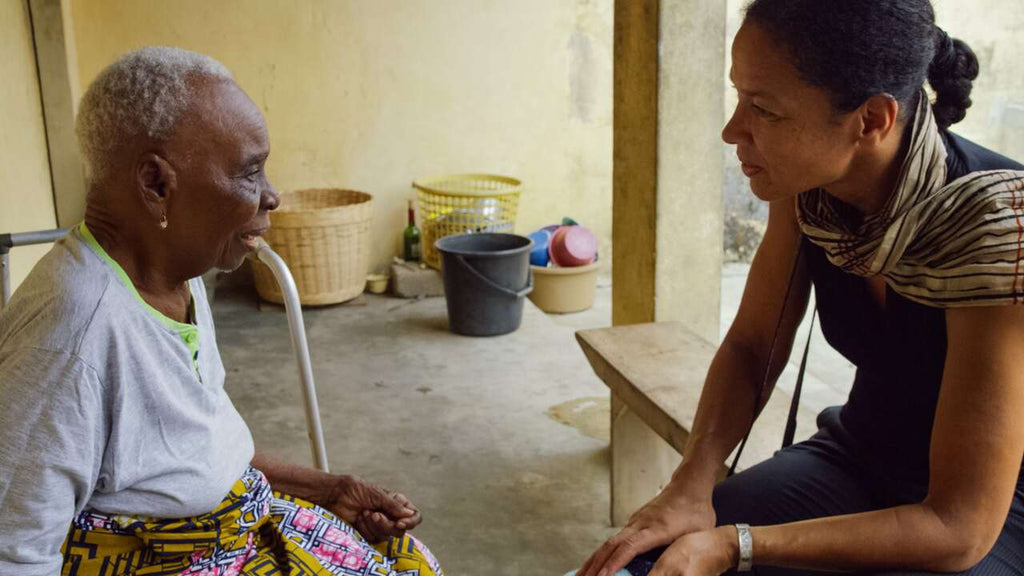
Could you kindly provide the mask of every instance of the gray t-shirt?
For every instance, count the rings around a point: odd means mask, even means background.
[[[0,574],[55,576],[61,569],[60,549],[74,516],[85,508],[113,514],[176,519],[209,512],[221,501],[252,460],[254,450],[250,432],[223,389],[225,373],[215,340],[211,313],[200,278],[191,281],[194,324],[177,323],[151,308],[141,299],[120,267],[103,251],[83,224],[61,241],[37,264],[0,316]]]

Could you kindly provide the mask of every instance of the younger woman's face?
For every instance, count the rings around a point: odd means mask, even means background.
[[[853,159],[860,127],[856,125],[856,114],[837,115],[826,91],[806,83],[799,75],[788,51],[771,35],[758,25],[743,24],[732,47],[733,64],[729,75],[739,95],[738,106],[722,133],[725,143],[734,144],[745,175],[750,179],[752,191],[761,200],[773,201],[795,196],[802,192],[836,183],[846,177]]]

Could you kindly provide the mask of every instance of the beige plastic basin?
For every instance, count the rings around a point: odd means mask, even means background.
[[[529,296],[532,302],[543,311],[551,313],[567,313],[583,311],[593,306],[598,272],[600,268],[600,261],[582,267],[545,267],[531,266],[534,276],[534,290]]]

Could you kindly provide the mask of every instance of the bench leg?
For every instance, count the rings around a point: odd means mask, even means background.
[[[624,526],[633,512],[660,492],[670,479],[672,474],[681,461],[681,456],[649,427],[612,392],[611,401],[611,520],[613,526]]]

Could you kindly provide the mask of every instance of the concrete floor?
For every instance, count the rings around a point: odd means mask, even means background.
[[[606,280],[600,282],[594,309],[578,314],[549,317],[528,303],[520,331],[497,338],[467,338],[448,333],[444,298],[410,301],[367,295],[364,305],[309,309],[304,311],[332,471],[350,473],[408,495],[424,512],[425,522],[415,533],[433,549],[451,576],[560,575],[573,568],[615,530],[609,527],[608,391],[591,370],[574,339],[574,330],[610,325],[612,292]],[[228,373],[227,389],[254,434],[257,448],[294,463],[311,464],[296,369],[282,307],[259,306],[251,287],[218,287],[214,305],[219,344]],[[853,372],[849,364],[830,349],[820,334],[815,335],[804,401],[815,409],[844,401]],[[736,313],[748,267],[734,263],[723,270],[722,334]],[[793,389],[795,364],[780,379],[779,387]]]
[[[448,333],[444,298],[413,301],[367,296],[365,306],[342,306],[304,311],[332,472],[351,473],[408,495],[424,512],[425,522],[417,531],[452,576],[561,575],[575,566],[613,531],[608,526],[608,464],[607,427],[585,423],[607,419],[606,388],[596,377],[574,341],[574,328],[557,323],[529,304],[519,332],[496,338],[465,338]],[[218,341],[228,374],[227,390],[252,430],[258,449],[294,463],[310,463],[300,392],[283,309],[266,305],[260,312],[250,288],[218,289],[214,304]],[[556,417],[596,436],[588,436]]]

